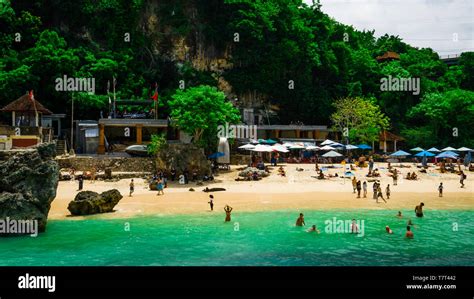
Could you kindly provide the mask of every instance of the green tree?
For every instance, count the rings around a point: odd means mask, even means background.
[[[421,124],[423,129],[429,137],[424,143],[435,143],[441,146],[468,146],[474,142],[474,134],[472,129],[474,126],[474,92],[458,89],[440,93],[431,93],[426,95],[419,104],[413,107],[410,111],[408,115],[414,123]],[[409,130],[405,130],[407,140],[413,136]]]
[[[169,102],[173,123],[180,129],[192,136],[193,142],[207,148],[212,148],[212,146],[201,141],[217,140],[217,127],[226,123],[235,124],[240,123],[240,117],[239,112],[230,102],[226,100],[224,93],[219,91],[214,87],[204,85],[195,87],[184,90],[178,89]]]
[[[148,143],[147,150],[149,155],[156,156],[159,152],[160,150],[164,148],[164,147],[167,143],[165,136],[163,134],[159,135],[157,135],[153,134],[151,137],[151,141],[149,145]]]
[[[378,138],[381,131],[389,128],[389,118],[380,111],[380,107],[375,104],[375,100],[371,99],[367,99],[359,97],[353,98],[345,98],[335,101],[334,106],[336,110],[331,116],[331,119],[333,123],[333,129],[340,132],[348,132],[349,139],[359,141],[357,142],[372,143],[379,139]]]

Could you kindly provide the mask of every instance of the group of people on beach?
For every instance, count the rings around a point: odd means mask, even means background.
[[[353,177],[352,180],[353,193],[357,193],[357,198],[361,198],[361,191],[363,191],[363,198],[367,198],[367,183],[365,180],[362,184],[361,181],[356,179],[356,177]],[[381,185],[379,181],[375,181],[373,184],[373,199],[375,199],[377,204],[379,198],[383,198],[381,199],[386,203],[387,202],[383,196],[383,191],[382,193]],[[390,188],[390,184],[388,184],[385,189],[385,192],[387,199],[390,199],[391,192]]]

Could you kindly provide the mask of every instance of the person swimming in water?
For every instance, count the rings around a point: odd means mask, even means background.
[[[317,229],[316,225],[311,225],[313,226],[306,231],[309,232],[317,232],[319,235],[320,231]]]
[[[414,236],[413,232],[411,231],[411,227],[409,226],[407,226],[407,229],[405,237],[408,238],[412,239]]]
[[[416,206],[415,208],[415,212],[417,217],[423,217],[423,211],[422,211],[424,204],[425,203],[421,202],[420,205]]]
[[[224,208],[224,210],[226,214],[225,222],[230,222],[231,220],[231,213],[233,209],[233,208],[228,205],[227,204]]]
[[[303,213],[300,213],[300,214],[297,220],[296,221],[296,226],[301,226],[305,225],[304,217]]]
[[[351,233],[355,233],[358,234],[359,232],[359,228],[357,224],[355,219],[352,219],[351,229]]]
[[[397,213],[396,217],[400,218],[404,217],[402,215],[402,212],[400,211],[398,211],[398,215]]]
[[[386,232],[389,234],[393,234],[393,232],[389,227],[387,224],[386,228]]]

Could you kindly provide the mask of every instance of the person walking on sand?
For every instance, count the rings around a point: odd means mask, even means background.
[[[304,217],[303,213],[300,213],[300,214],[297,220],[296,221],[296,226],[301,226],[305,225]]]
[[[443,188],[443,183],[441,182],[438,188],[439,193],[439,197],[443,197],[443,192],[444,186]]]
[[[361,184],[360,179],[359,182],[358,180],[356,184],[357,194],[357,198],[360,198],[361,190]]]
[[[163,183],[162,179],[158,178],[157,185],[157,192],[158,190],[157,196],[161,194],[160,193],[164,195],[163,187]]]
[[[129,193],[129,197],[132,197],[132,195],[134,191],[134,179],[131,179],[130,186],[129,184],[130,189]]]
[[[467,176],[466,175],[463,171],[461,171],[460,176],[460,180],[461,188],[464,188],[464,180],[465,180]]]
[[[390,188],[390,184],[388,184],[385,191],[386,193],[387,200],[388,199],[390,199],[390,195],[391,193]]]
[[[210,195],[209,197],[210,199],[208,203],[209,203],[211,210],[212,211],[213,211],[214,203],[213,199],[214,199],[213,195]]]
[[[355,175],[352,179],[353,194],[354,193],[356,193],[357,183],[357,179],[356,181]]]
[[[228,205],[227,204],[224,208],[224,210],[226,214],[225,222],[230,222],[231,220],[231,213],[233,209],[233,208]]]
[[[421,201],[420,205],[416,206],[415,208],[415,212],[416,216],[421,218],[422,216],[423,218],[423,211],[424,203],[422,202]]]
[[[383,199],[386,204],[387,202],[383,196],[382,190],[380,184],[377,184],[377,194],[376,203],[378,203],[378,199],[379,197]]]
[[[377,197],[378,191],[377,193],[378,188],[378,184],[379,183],[375,182],[373,184],[373,199],[376,199],[377,201]]]

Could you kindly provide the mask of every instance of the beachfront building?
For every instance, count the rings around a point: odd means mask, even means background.
[[[146,107],[135,109],[142,112],[134,112],[118,114],[117,113],[106,118],[99,118],[97,125],[97,147],[96,152],[99,154],[104,154],[108,151],[122,151],[126,146],[133,145],[140,145],[148,143],[151,139],[151,135],[164,135],[169,142],[178,141],[187,142],[186,136],[170,125],[170,119],[156,119],[153,114],[143,112],[148,107],[153,104],[153,100],[143,100],[139,101],[129,100],[116,100],[116,105],[141,106]],[[90,131],[89,137],[94,137],[94,132]]]
[[[36,145],[45,142],[52,142],[54,138],[54,131],[52,127],[43,127],[49,123],[48,120],[52,120],[53,113],[33,97],[33,92],[29,92],[2,108],[0,112],[9,113],[11,116],[11,125],[4,125],[0,126],[0,150],[8,150],[14,148],[24,148]],[[55,119],[60,121],[60,115]],[[43,119],[46,117],[51,117],[49,118]]]
[[[398,150],[397,147],[399,148],[401,141],[402,143],[405,139],[402,137],[388,131],[385,130],[380,133],[379,138],[379,150],[385,152],[383,153],[391,152],[395,152]]]

